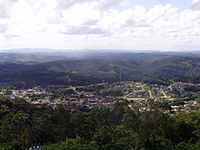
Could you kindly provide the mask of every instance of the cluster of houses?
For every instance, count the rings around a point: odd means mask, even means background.
[[[195,86],[200,86],[198,84],[188,83],[177,82],[169,86],[169,88],[171,91],[176,90],[183,90],[188,87]]]
[[[23,98],[28,102],[37,105],[50,106],[54,108],[60,105],[64,106],[67,110],[81,109],[85,109],[100,108],[105,109],[109,108],[117,101],[127,101],[130,107],[138,107],[140,112],[147,111],[151,108],[147,105],[149,101],[161,102],[166,101],[171,105],[171,110],[174,112],[187,112],[192,111],[199,105],[193,101],[184,101],[181,103],[173,103],[174,99],[173,98],[173,90],[182,89],[189,86],[195,86],[191,83],[180,83],[182,82],[175,83],[167,87],[168,86],[150,85],[147,86],[151,88],[144,88],[145,84],[137,82],[118,82],[120,83],[115,83],[111,84],[107,83],[92,85],[91,86],[93,90],[96,86],[100,86],[104,88],[100,89],[94,90],[89,91],[85,90],[85,86],[81,87],[75,87],[63,88],[61,89],[70,91],[70,93],[67,93],[62,97],[57,96],[57,97],[51,95],[55,95],[56,90],[43,89],[39,87],[34,88],[30,89],[18,90],[10,90],[7,95],[12,98]],[[112,89],[119,89],[123,92],[123,96],[106,95],[101,95],[99,91],[103,90],[104,91]],[[164,112],[169,112],[169,110],[160,110]]]
[[[40,88],[41,87],[36,87],[32,89],[17,90],[11,90],[8,94],[8,96],[14,99],[17,98],[21,98],[28,99],[33,96],[46,95],[49,93],[47,91]]]

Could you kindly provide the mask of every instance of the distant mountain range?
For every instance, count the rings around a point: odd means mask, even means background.
[[[200,82],[200,53],[189,52],[185,53],[179,52],[151,52],[147,53],[125,52],[121,52],[99,51],[101,52],[87,51],[83,52],[77,51],[73,51],[69,52],[52,52],[46,53],[42,52],[24,53],[0,53],[0,85],[4,86],[10,84],[19,87],[39,86],[56,85],[82,85],[103,82],[114,82],[124,80],[142,81],[152,83],[167,84],[174,81],[195,82]]]

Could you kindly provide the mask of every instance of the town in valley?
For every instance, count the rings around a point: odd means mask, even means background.
[[[138,82],[126,81],[121,82],[111,83],[102,83],[83,86],[72,86],[66,87],[50,86],[45,88],[37,87],[26,89],[17,89],[13,87],[5,87],[0,89],[0,94],[5,95],[13,99],[19,98],[24,100],[32,104],[40,106],[51,107],[54,109],[61,105],[67,110],[74,110],[78,109],[83,111],[87,111],[94,108],[107,109],[111,108],[114,103],[119,102],[126,102],[130,108],[136,109],[140,112],[151,111],[149,110],[155,109],[154,107],[156,104],[156,108],[165,113],[174,114],[180,112],[189,112],[199,110],[200,106],[200,84],[188,83],[176,82],[168,86],[161,85],[155,84],[150,84]]]

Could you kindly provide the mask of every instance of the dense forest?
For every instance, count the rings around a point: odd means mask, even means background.
[[[55,109],[30,104],[21,99],[16,99],[14,100],[4,96],[0,96],[0,150],[25,150],[34,145],[41,145],[43,150],[196,150],[200,149],[200,111],[189,113],[182,113],[171,116],[158,111],[158,109],[162,104],[151,103],[151,110],[143,113],[141,113],[136,109],[131,109],[128,107],[126,102],[118,102],[113,105],[112,109],[98,109],[86,110],[82,109],[82,111],[67,111],[61,105]]]
[[[78,57],[72,58],[64,57],[65,55],[59,57],[56,59],[64,59],[62,60],[57,60],[51,55],[45,57],[46,62],[41,62],[38,60],[42,57],[41,55],[28,59],[30,57],[22,55],[19,55],[25,60],[21,63],[17,62],[5,62],[0,64],[0,86],[10,85],[14,85],[16,87],[23,88],[37,86],[60,85],[84,85],[103,82],[108,82],[129,81],[127,80],[136,81],[140,81],[148,83],[169,84],[175,81],[188,82],[200,82],[200,55],[191,55],[164,53],[141,53],[137,54],[129,53],[106,53],[101,55],[97,55],[91,54],[86,57]],[[39,61],[34,63],[30,62],[32,60]],[[24,62],[26,59],[30,60],[30,61]],[[4,60],[6,57],[1,56]]]

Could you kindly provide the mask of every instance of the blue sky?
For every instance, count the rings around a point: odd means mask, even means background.
[[[190,8],[191,4],[192,4],[192,0],[132,0],[131,3],[121,6],[117,9],[122,10],[129,8],[134,5],[141,5],[145,7],[147,9],[149,9],[155,6],[155,5],[159,5],[161,4],[163,5],[170,4],[175,7],[180,9],[180,11],[185,9]]]
[[[180,50],[200,50],[200,0],[0,0],[0,49],[27,48],[43,48],[66,49],[117,49],[158,50],[165,50],[169,51]]]
[[[174,6],[175,7],[177,7],[181,9],[189,8],[192,2],[192,0],[136,0],[135,2],[136,4],[145,6],[147,8],[151,8],[155,6],[156,5],[161,4],[165,5],[166,4],[170,4]]]

